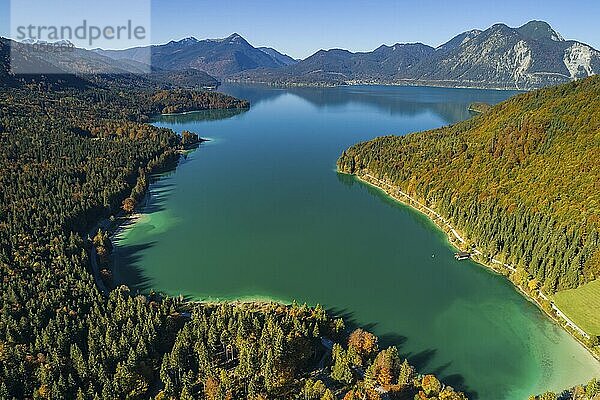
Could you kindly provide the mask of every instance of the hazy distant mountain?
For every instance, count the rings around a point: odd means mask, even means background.
[[[28,52],[21,52],[17,50],[11,53],[11,47],[14,42],[6,38],[0,37],[0,87],[15,87],[34,82],[43,83],[57,87],[83,87],[90,86],[90,83],[78,77],[68,73],[56,66]],[[32,72],[32,74],[22,75],[15,75],[11,69],[11,62],[27,71]],[[36,72],[44,72],[45,74],[37,74]]]
[[[297,60],[272,48],[268,47],[259,47],[257,48],[273,58],[276,61],[282,65],[282,66],[286,66],[291,65],[298,63],[299,60]]]
[[[266,47],[256,48],[236,33],[226,38],[199,40],[192,37],[159,45],[121,50],[76,50],[57,59],[53,54],[45,56],[44,61],[66,72],[80,74],[92,71],[106,73],[138,73],[149,68],[149,59],[153,72],[172,85],[213,86],[217,83],[213,76],[221,79],[282,84],[335,85],[362,83],[480,87],[487,88],[527,89],[562,83],[600,73],[600,52],[583,43],[566,40],[546,22],[532,21],[518,28],[497,24],[485,30],[471,30],[460,34],[436,48],[421,43],[384,45],[370,52],[352,52],[340,49],[321,50],[303,60],[298,61],[274,49]]]
[[[146,88],[193,88],[214,87],[219,84],[218,80],[202,71],[191,69],[172,71],[156,70],[146,73],[149,69],[149,65],[133,60],[126,59],[115,60],[93,51],[76,48],[72,51],[56,52],[34,51],[29,44],[18,43],[8,39],[0,38],[0,86],[17,86],[27,81],[44,82],[62,86],[77,87],[100,85]],[[11,61],[15,62],[15,71],[11,71]]]
[[[381,46],[372,52],[364,53],[352,53],[346,50],[337,49],[326,51],[322,50],[304,60],[291,69],[302,74],[309,74],[320,71],[328,74],[342,76],[346,79],[377,78],[388,76],[409,68],[428,56],[435,50],[431,47],[421,44],[397,44],[393,46]]]
[[[246,70],[260,68],[276,68],[290,64],[286,56],[278,52],[274,56],[267,51],[252,47],[243,37],[235,33],[224,39],[214,39],[198,40],[192,37],[177,41],[172,41],[166,44],[151,46],[151,62],[153,68],[165,70],[198,69],[216,77],[225,77]],[[98,53],[112,58],[116,60],[127,60],[142,61],[147,59],[148,48],[141,47],[124,50],[94,50]]]
[[[393,46],[381,46],[372,52],[356,53],[341,49],[321,50],[309,57],[293,65],[275,70],[271,69],[265,69],[245,71],[238,74],[234,77],[241,80],[258,80],[277,83],[288,83],[292,82],[301,83],[341,84],[354,81],[386,81],[401,71],[405,71],[427,57],[436,50],[431,47],[419,43],[415,44],[397,44]]]
[[[244,71],[233,76],[233,80],[270,82],[289,84],[343,84],[357,82],[369,82],[403,84],[530,89],[564,82],[597,74],[600,70],[600,52],[586,44],[574,41],[567,41],[548,24],[541,21],[532,21],[518,28],[511,28],[503,24],[497,24],[484,31],[473,30],[462,33],[436,49],[422,44],[399,44],[392,46],[382,46],[369,53],[354,53],[344,50],[322,50],[294,65],[276,69],[259,69],[251,71]]]

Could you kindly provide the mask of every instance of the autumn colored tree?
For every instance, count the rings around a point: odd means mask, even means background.
[[[539,281],[536,279],[530,279],[527,286],[529,290],[529,291],[534,292],[538,290],[539,288]]]
[[[314,381],[311,379],[307,379],[303,388],[302,393],[304,400],[317,400],[321,398],[325,393],[327,389],[323,382],[320,380]]]
[[[131,213],[134,211],[136,204],[135,199],[131,197],[129,197],[124,200],[123,199],[122,208],[126,213]]]
[[[380,385],[387,389],[388,389],[397,382],[398,376],[400,372],[401,366],[399,355],[396,347],[392,347],[382,350],[376,357],[372,365],[367,369],[367,374],[374,384]]]
[[[370,388],[365,387],[364,385],[358,384],[351,390],[347,392],[343,399],[344,400],[381,400],[381,397],[378,392]]]
[[[105,258],[112,250],[112,244],[108,232],[102,231],[100,228],[97,233],[92,240],[92,242],[96,250],[96,251],[102,262],[106,262]]]
[[[600,382],[598,379],[594,378],[587,384],[585,390],[586,394],[590,399],[594,399],[596,396],[600,396]]]
[[[398,384],[402,386],[405,386],[411,384],[413,379],[414,379],[415,373],[415,368],[410,365],[406,359],[401,363],[400,369],[398,377]]]
[[[467,397],[461,392],[457,392],[451,387],[447,386],[442,390],[438,396],[439,400],[467,400]]]
[[[359,357],[355,360],[351,360],[357,365],[363,365],[363,361],[375,355],[378,350],[378,339],[375,335],[360,328],[358,328],[351,333],[348,340],[348,347],[351,354],[355,354]]]
[[[422,379],[421,386],[423,390],[427,396],[437,395],[441,390],[442,386],[439,380],[433,375],[427,374]]]
[[[221,393],[220,383],[216,378],[212,377],[208,377],[204,384],[204,393],[207,400],[219,400]]]
[[[327,388],[321,397],[320,400],[335,400],[336,398],[331,389]]]
[[[556,394],[552,392],[547,392],[539,396],[539,400],[557,400],[557,398],[558,398]]]

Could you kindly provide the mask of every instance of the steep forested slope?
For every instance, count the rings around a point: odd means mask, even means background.
[[[369,173],[421,199],[448,219],[483,250],[486,256],[493,256],[526,269],[531,278],[537,279],[546,293],[575,287],[600,276],[600,77],[592,77],[581,81],[520,95],[493,108],[482,115],[452,126],[402,137],[389,136],[356,145],[344,152],[338,162],[339,171],[355,174]]]

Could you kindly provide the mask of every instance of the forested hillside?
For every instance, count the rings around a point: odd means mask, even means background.
[[[448,219],[488,257],[494,257],[525,270],[532,285],[539,285],[546,294],[575,287],[600,277],[600,77],[593,77],[580,81],[524,94],[493,107],[484,114],[452,126],[402,137],[389,135],[356,145],[344,152],[338,162],[339,171],[359,175],[370,174],[416,197]]]
[[[178,102],[182,94],[121,93],[102,89],[79,91],[49,91],[42,80],[29,86],[0,91],[0,329],[0,398],[74,398],[78,390],[102,393],[103,385],[130,353],[135,352],[138,362],[157,363],[176,332],[174,324],[165,318],[172,310],[174,301],[158,302],[149,308],[148,301],[115,294],[107,303],[100,295],[88,270],[87,244],[84,232],[98,219],[118,210],[124,197],[129,196],[137,181],[166,160],[174,157],[180,140],[173,132],[141,123],[151,114]],[[207,108],[217,103],[223,106],[246,106],[245,102],[218,94],[188,93],[189,100],[184,107]],[[91,369],[81,376],[75,372],[81,362]]]
[[[435,377],[418,375],[393,348],[380,355],[375,336],[360,331],[348,342],[343,320],[330,318],[322,309],[274,304],[195,304],[154,294],[136,295],[120,286],[105,297],[96,285],[91,273],[91,258],[111,245],[105,232],[89,239],[88,232],[99,220],[132,208],[131,199],[139,198],[147,186],[150,172],[168,162],[178,160],[178,151],[198,136],[186,131],[179,137],[172,131],[145,124],[153,114],[219,108],[240,110],[249,103],[216,93],[181,90],[168,91],[128,90],[119,82],[104,80],[108,88],[79,79],[74,86],[67,76],[57,79],[33,77],[11,80],[9,89],[0,90],[0,399],[290,399],[330,399],[348,394],[349,398],[377,398],[385,392],[428,399],[442,393],[449,399],[465,399],[464,395],[442,385]],[[363,380],[361,372],[371,365],[375,365]]]

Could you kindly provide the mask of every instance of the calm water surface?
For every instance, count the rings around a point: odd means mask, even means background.
[[[444,380],[480,399],[526,399],[528,395],[549,389],[558,390],[600,375],[600,367],[586,351],[519,295],[506,280],[471,262],[457,262],[444,235],[423,216],[390,200],[382,192],[335,173],[335,160],[349,145],[385,134],[402,134],[446,125],[470,117],[466,107],[472,101],[501,102],[513,93],[477,90],[399,87],[353,87],[326,89],[280,89],[252,86],[225,86],[223,91],[252,101],[252,109],[246,112],[210,112],[163,118],[155,124],[179,131],[186,129],[212,139],[182,161],[176,171],[164,174],[151,188],[150,201],[141,220],[121,233],[117,242],[118,265],[116,277],[142,291],[153,289],[173,295],[183,294],[198,299],[234,299],[265,298],[321,304],[378,334],[385,344],[395,344],[421,371],[438,373]]]

